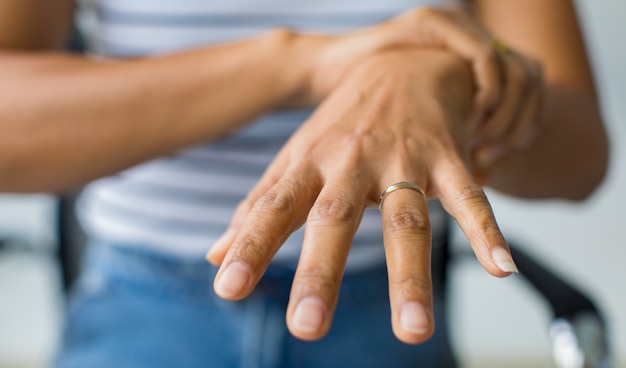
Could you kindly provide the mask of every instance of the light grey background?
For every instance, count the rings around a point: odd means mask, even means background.
[[[525,244],[532,253],[595,297],[608,316],[613,347],[620,367],[626,367],[626,222],[623,212],[626,198],[626,0],[579,0],[579,4],[603,99],[603,110],[612,141],[612,160],[608,179],[592,198],[581,204],[557,202],[521,202],[490,192],[489,196],[500,223],[507,236]],[[486,368],[490,362],[499,367],[551,367],[547,334],[548,312],[545,305],[516,277],[496,279],[486,275],[472,259],[458,263],[453,275],[452,322],[454,341],[465,366]],[[19,255],[0,255],[0,367],[39,366],[47,360],[54,348],[62,321],[57,270],[49,257],[35,253],[26,253]],[[53,200],[46,196],[24,196],[2,195],[0,199],[0,234],[11,234],[22,239],[30,246],[49,249],[53,243]]]

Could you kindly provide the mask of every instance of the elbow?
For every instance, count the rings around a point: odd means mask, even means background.
[[[568,198],[574,202],[582,202],[588,200],[601,189],[608,175],[610,163],[610,143],[608,138],[604,129],[597,132],[597,136],[593,139],[589,139],[586,147],[579,163],[578,168],[577,180],[578,185],[575,185]]]
[[[601,172],[598,169],[598,172],[585,178],[585,181],[574,190],[573,190],[564,198],[573,202],[583,202],[589,200],[601,188],[605,178],[606,174],[605,172]]]
[[[607,175],[607,164],[603,165],[600,165],[593,170],[585,179],[583,185],[581,185],[577,191],[572,193],[569,199],[575,202],[582,202],[590,199],[596,193],[601,189]]]
[[[563,197],[574,202],[582,202],[590,199],[602,188],[608,174],[610,165],[611,142],[606,130],[606,123],[602,113],[600,103],[594,93],[576,88],[567,88],[563,87],[558,89],[558,98],[563,106],[567,106],[564,121],[568,122],[567,126],[561,125],[556,133],[551,135],[554,140],[562,137],[564,128],[569,132],[570,141],[563,147],[569,162],[561,162],[560,168],[566,172],[565,177],[569,177],[571,184]]]

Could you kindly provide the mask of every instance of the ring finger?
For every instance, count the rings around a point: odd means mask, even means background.
[[[383,199],[380,207],[382,215],[384,242],[388,271],[390,300],[392,315],[392,325],[394,333],[399,339],[407,343],[417,343],[425,341],[432,333],[434,329],[432,310],[432,288],[430,267],[431,247],[431,232],[426,199],[423,192],[406,187],[402,187],[386,195]]]

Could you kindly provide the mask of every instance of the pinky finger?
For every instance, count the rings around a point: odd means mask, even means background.
[[[448,162],[440,166],[442,173],[434,177],[446,178],[444,180],[436,183],[440,193],[440,200],[445,208],[457,222],[465,235],[468,239],[475,254],[482,266],[492,275],[502,277],[518,272],[505,239],[499,228],[491,207],[483,190],[473,179],[460,160],[459,162]]]

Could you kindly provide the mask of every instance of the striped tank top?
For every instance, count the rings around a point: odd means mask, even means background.
[[[157,158],[109,177],[97,180],[85,188],[78,206],[79,216],[86,231],[93,238],[108,243],[147,248],[176,257],[201,258],[227,227],[236,206],[253,186],[278,151],[303,121],[311,114],[311,110],[292,110],[268,113],[234,135]],[[412,8],[428,5],[441,5],[442,0],[190,0],[80,0],[78,22],[90,53],[110,57],[140,57],[167,53],[232,41],[254,36],[278,26],[285,26],[298,31],[340,34],[380,22]],[[384,261],[381,220],[378,211],[367,209],[353,243],[348,261],[348,269],[358,269],[380,265]],[[293,234],[279,251],[273,262],[295,264],[303,237],[303,228]],[[434,243],[445,227],[446,217],[438,202],[431,201],[430,208]]]

